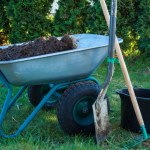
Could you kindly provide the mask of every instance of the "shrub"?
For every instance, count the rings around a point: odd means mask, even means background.
[[[51,34],[55,36],[61,36],[65,34],[90,33],[103,34],[108,35],[108,31],[105,19],[100,5],[99,0],[58,0],[59,8],[54,17],[54,21],[50,15],[51,5],[54,0],[22,0],[18,1],[14,0],[2,0],[2,5],[0,5],[1,14],[0,23],[0,32],[2,32],[5,38],[9,37],[9,40],[13,43],[21,42],[33,39],[40,36],[47,36]],[[132,0],[118,0],[117,26],[117,36],[122,37],[124,41],[122,45],[123,50],[125,55],[139,55],[139,50],[143,53],[149,55],[150,43],[150,30],[149,26],[150,22],[149,16],[150,12],[150,0],[142,0],[138,1]],[[108,7],[110,7],[110,0],[106,0]],[[1,40],[2,42],[5,40]]]
[[[51,9],[51,5],[53,1],[54,0],[20,0],[18,1],[14,0],[10,0],[6,7],[7,17],[9,20],[10,25],[11,23],[11,30],[9,34],[9,39],[11,43],[23,42],[28,40],[32,40],[40,36],[45,36],[50,35],[50,30],[51,32],[52,24],[49,15],[49,13]]]
[[[8,39],[8,35],[10,31],[9,20],[6,15],[6,7],[8,2],[5,0],[1,0],[0,11],[0,45],[2,45],[6,43],[7,43]]]
[[[59,3],[60,8],[59,9],[56,13],[55,18],[54,25],[55,23],[54,31],[54,35],[62,35],[68,33],[68,34],[73,33],[91,33],[104,34],[108,34],[108,29],[106,23],[99,0],[94,0],[92,1],[92,5],[86,0],[69,0],[63,1],[65,0],[60,0]],[[118,0],[118,7],[117,28],[117,34],[118,36],[123,38],[124,40],[123,46],[123,50],[129,52],[127,53],[132,53],[138,49],[137,44],[138,36],[135,29],[134,24],[136,20],[137,15],[136,17],[135,4],[137,3],[133,0],[126,0],[123,2],[120,0]],[[106,0],[106,2],[108,6],[109,9],[110,7],[110,0]]]
[[[90,13],[91,13],[91,6],[89,1],[85,0],[61,0],[57,3],[59,4],[59,8],[57,11],[55,15],[54,24],[55,25],[54,27],[53,34],[56,36],[64,35],[65,34],[69,34],[84,33],[88,32],[88,27],[91,22],[90,21],[90,20],[92,17]]]
[[[148,0],[141,0],[137,8],[138,17],[137,20],[136,26],[136,30],[140,38],[139,37],[138,45],[141,52],[147,54],[145,55],[150,56],[150,26],[149,28],[150,24],[150,1]]]
[[[139,54],[139,52],[137,44],[139,38],[137,33],[136,32],[135,24],[137,20],[137,15],[136,8],[138,1],[132,0],[123,0],[125,1],[118,0],[118,6],[117,23],[117,34],[118,36],[123,38],[124,42],[122,44],[122,48],[124,51],[125,55],[135,55]]]
[[[90,19],[89,29],[90,33],[102,34],[107,35],[108,35],[108,28],[103,14],[101,6],[99,0],[93,0],[92,3],[92,7],[91,5],[92,12],[89,14],[93,17],[90,17],[93,19]],[[108,4],[108,10],[110,7],[110,0],[106,0],[107,6]]]

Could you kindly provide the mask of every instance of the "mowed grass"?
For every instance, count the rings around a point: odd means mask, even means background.
[[[0,150],[43,150],[47,149],[60,150],[106,150],[104,149],[111,150],[119,150],[123,148],[124,142],[133,138],[136,134],[130,132],[125,130],[120,127],[120,121],[121,117],[120,110],[120,99],[118,95],[117,95],[115,91],[122,88],[126,87],[122,73],[119,64],[115,64],[115,72],[112,80],[108,90],[108,94],[110,101],[111,106],[110,121],[111,128],[110,133],[108,137],[105,142],[101,143],[100,145],[96,145],[94,139],[94,135],[88,136],[78,135],[74,136],[70,136],[64,133],[60,127],[58,121],[57,122],[56,110],[46,111],[42,109],[21,134],[15,138],[11,139],[7,139],[0,137]],[[20,99],[12,108],[7,116],[3,126],[5,133],[12,133],[24,120],[33,109],[33,107],[28,100],[27,92],[26,93]],[[129,72],[133,86],[145,88],[150,88],[150,58],[144,59],[143,58],[133,61],[126,61]],[[104,62],[97,70],[94,75],[101,83],[103,83],[107,72],[107,62]],[[0,106],[2,107],[7,91],[1,84],[0,87]],[[140,144],[136,149],[150,149],[150,148],[144,144]],[[14,94],[18,89],[19,88],[14,88]]]

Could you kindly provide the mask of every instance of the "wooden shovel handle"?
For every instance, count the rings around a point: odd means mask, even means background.
[[[138,120],[140,126],[144,125],[144,122],[142,117],[141,112],[139,108],[139,106],[137,102],[137,101],[133,88],[128,72],[126,65],[124,61],[123,55],[122,54],[121,49],[118,42],[117,37],[115,39],[115,47],[117,54],[117,55],[119,59],[122,70],[125,80],[126,84],[127,84],[128,90],[130,95],[134,110],[136,114],[136,116]],[[109,28],[110,20],[110,16],[106,5],[105,0],[100,0],[100,1],[104,15],[108,26]]]

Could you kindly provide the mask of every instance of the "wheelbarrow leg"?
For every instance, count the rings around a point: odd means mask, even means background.
[[[11,107],[22,94],[25,90],[26,90],[27,86],[23,86],[18,92],[15,96],[10,102],[8,106],[8,111]]]
[[[47,94],[38,105],[33,111],[20,126],[17,131],[12,134],[8,135],[4,133],[2,128],[2,124],[6,115],[8,109],[15,101],[21,94],[19,92],[21,91],[22,92],[26,89],[22,88],[10,103],[9,104],[10,97],[11,99],[12,90],[10,89],[8,89],[8,93],[6,99],[4,103],[4,105],[2,109],[2,111],[0,115],[0,135],[5,138],[11,138],[15,137],[22,132],[25,128],[35,116],[44,105],[45,103],[51,96],[61,84],[57,84],[59,85],[54,86]]]
[[[23,86],[18,92],[15,97],[11,100],[12,92],[12,88],[5,77],[4,76],[0,71],[0,79],[4,85],[7,89],[8,90],[6,98],[1,112],[0,117],[0,126],[1,124],[1,123],[5,115],[10,108],[22,94],[25,90],[27,87],[28,86]]]
[[[8,92],[3,106],[2,110],[0,114],[0,128],[1,126],[3,121],[6,113],[7,113],[8,110],[8,106],[10,105],[8,105],[12,95],[12,89],[10,88],[9,90],[8,88]]]

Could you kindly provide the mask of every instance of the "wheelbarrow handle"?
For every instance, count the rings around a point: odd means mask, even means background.
[[[134,110],[140,126],[143,126],[144,124],[143,118],[142,117],[141,112],[139,108],[139,106],[137,102],[137,101],[133,88],[128,72],[124,59],[122,54],[121,49],[118,42],[117,37],[115,39],[115,47],[117,54],[117,55],[119,59],[122,70],[126,84],[127,84],[128,90],[130,95]],[[109,28],[110,22],[110,17],[106,4],[105,0],[100,0],[100,1],[104,15],[108,26]]]

